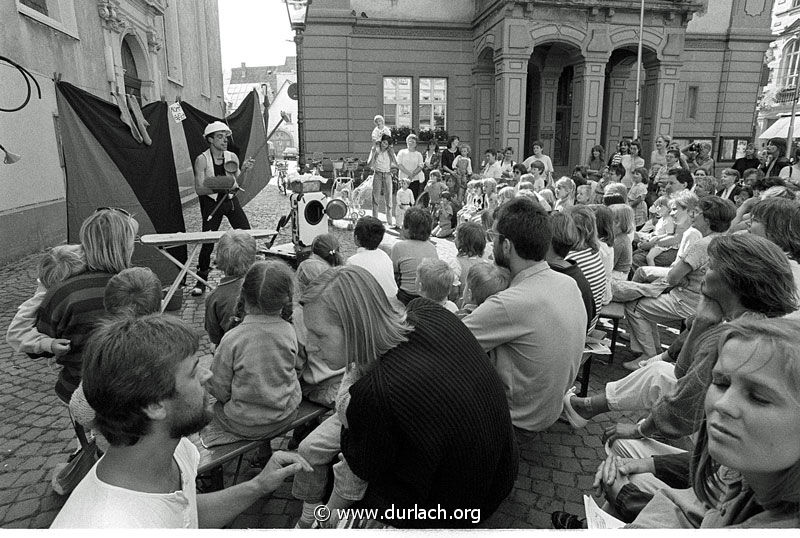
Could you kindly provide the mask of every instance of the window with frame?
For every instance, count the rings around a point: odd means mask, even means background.
[[[419,78],[419,131],[441,129],[446,129],[447,91],[447,78]]]
[[[19,13],[57,30],[78,40],[77,25],[74,4],[74,0],[16,0],[16,6]]]
[[[798,59],[800,59],[800,39],[795,39],[784,47],[783,54],[783,83],[784,87],[794,87],[798,81]]]
[[[47,0],[20,0],[20,3],[33,9],[46,16],[49,16],[47,4]]]
[[[383,114],[385,121],[386,127],[412,127],[412,77],[383,77]]]

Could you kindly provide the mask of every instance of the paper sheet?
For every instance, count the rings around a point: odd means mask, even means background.
[[[625,523],[602,510],[591,496],[584,495],[584,505],[586,518],[588,529],[616,529],[625,526]]]

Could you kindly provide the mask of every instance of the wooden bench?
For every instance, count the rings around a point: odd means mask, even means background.
[[[598,317],[601,319],[609,319],[612,323],[612,328],[610,348],[611,354],[610,352],[608,363],[612,365],[613,361],[619,328],[619,321],[625,318],[625,310],[624,303],[616,302],[611,302],[601,308]]]
[[[203,446],[199,435],[193,436],[192,440],[201,455],[197,473],[198,477],[203,474],[211,473],[212,488],[217,491],[224,488],[222,465],[238,457],[236,469],[232,484],[236,484],[244,455],[249,452],[255,450],[272,439],[280,436],[323,415],[332,409],[303,399],[299,405],[296,419],[271,437],[255,440],[245,440],[207,448]]]
[[[581,385],[577,396],[583,397],[587,396],[592,362],[595,354],[603,355],[610,354],[610,349],[600,343],[590,344],[586,343],[580,363],[581,373],[579,378]]]

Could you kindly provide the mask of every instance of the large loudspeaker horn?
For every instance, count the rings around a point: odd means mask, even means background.
[[[305,194],[292,194],[292,218],[293,242],[297,245],[304,247],[310,247],[317,236],[328,232],[328,218],[335,219],[342,219],[347,213],[347,205],[340,199],[329,200],[323,192],[306,192]]]

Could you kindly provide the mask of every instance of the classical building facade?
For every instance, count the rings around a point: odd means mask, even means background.
[[[58,137],[58,116],[53,79],[54,75],[111,102],[111,91],[136,95],[143,105],[159,100],[174,101],[179,98],[219,117],[224,111],[217,0],[0,0],[0,54],[23,66],[36,78],[42,89],[42,98],[38,99],[35,92],[25,109],[11,113],[0,112],[0,144],[23,157],[18,163],[0,166],[0,264],[65,240],[66,233],[65,177]],[[26,96],[26,85],[20,74],[6,63],[0,62],[0,107],[10,108],[22,103]],[[170,121],[176,161],[185,162],[178,170],[182,193],[190,196],[193,191],[192,171],[180,125]]]
[[[772,24],[771,28],[774,39],[770,45],[765,59],[768,70],[768,76],[759,105],[758,124],[758,132],[763,133],[783,118],[787,118],[791,115],[792,105],[797,97],[798,79],[800,75],[800,66],[797,62],[800,58],[800,0],[775,0],[772,13]],[[779,131],[785,137],[788,133],[788,119],[783,119],[781,124],[770,131]],[[794,130],[795,138],[800,130],[800,122],[795,120]]]
[[[418,131],[441,126],[471,145],[476,159],[487,148],[513,147],[517,156],[530,154],[533,140],[540,140],[560,171],[585,162],[596,143],[612,149],[621,138],[633,136],[640,1],[450,0],[446,3],[421,0],[315,0],[310,8],[303,49],[304,110],[307,152],[323,151],[334,156],[350,153],[367,154],[373,115],[383,113],[389,125],[406,126]],[[721,160],[732,160],[738,140],[751,138],[763,55],[771,38],[769,0],[646,0],[644,18],[640,134],[647,157],[658,134],[667,134],[682,140],[711,140]]]
[[[232,69],[225,85],[225,97],[228,113],[233,112],[252,89],[256,89],[260,96],[259,103],[263,104],[265,95],[269,103],[269,119],[266,132],[272,132],[273,128],[278,127],[270,140],[272,152],[280,158],[284,149],[288,147],[297,147],[298,136],[296,119],[297,115],[297,100],[289,97],[288,88],[297,81],[296,66],[296,59],[293,55],[285,58],[284,64],[275,66],[248,66],[243,62],[240,67]],[[283,122],[278,126],[282,111],[286,113],[293,122],[289,123]]]

